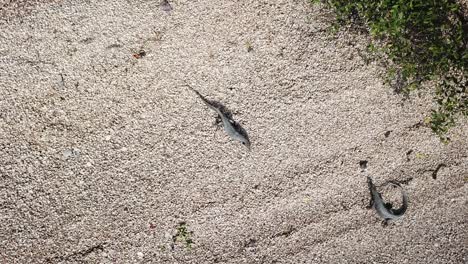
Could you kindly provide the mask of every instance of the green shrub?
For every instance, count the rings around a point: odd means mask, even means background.
[[[468,29],[466,13],[456,0],[316,0],[313,2],[322,2],[336,13],[337,18],[335,26],[347,24],[360,29],[366,29],[372,37],[372,42],[369,46],[369,50],[375,55],[383,55],[388,61],[386,81],[398,92],[408,95],[412,90],[419,89],[424,82],[431,81],[435,84],[435,98],[436,105],[433,109],[428,123],[434,132],[438,134],[442,140],[448,140],[445,133],[454,125],[456,120],[468,117],[468,74],[467,33]]]

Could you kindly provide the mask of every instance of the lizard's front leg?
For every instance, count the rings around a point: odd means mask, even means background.
[[[218,115],[217,115],[213,124],[214,126],[215,124],[216,130],[221,127],[222,127],[222,120],[220,116]]]

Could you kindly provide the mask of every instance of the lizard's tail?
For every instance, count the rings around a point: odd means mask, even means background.
[[[406,211],[408,207],[408,196],[405,189],[401,185],[401,184],[395,181],[389,181],[382,185],[383,186],[389,184],[393,185],[400,188],[402,196],[402,205],[400,208],[391,210],[394,215],[398,216],[402,216]]]
[[[188,84],[186,82],[184,86],[188,87],[191,90],[195,93],[196,93],[199,98],[210,108],[217,112],[220,115],[222,115],[221,111],[216,107],[207,99],[196,90]]]
[[[187,83],[183,84],[185,85],[181,85],[187,87],[188,88],[192,91],[196,93],[198,96],[201,96],[201,94],[191,86]]]
[[[190,90],[197,94],[197,96],[201,98],[205,103],[208,103],[208,100],[205,98],[196,90],[191,86],[188,84],[186,82],[184,86],[188,87]]]

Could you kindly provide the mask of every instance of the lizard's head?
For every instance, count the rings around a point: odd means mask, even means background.
[[[249,152],[251,148],[250,142],[248,138],[243,138],[239,140],[241,141],[241,143],[248,148]]]

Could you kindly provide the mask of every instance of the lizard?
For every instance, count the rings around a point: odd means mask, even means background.
[[[373,207],[377,211],[378,215],[382,217],[385,221],[398,219],[402,217],[406,211],[408,206],[408,198],[406,192],[401,185],[395,182],[387,182],[385,185],[388,183],[401,188],[402,196],[402,206],[397,209],[392,209],[390,204],[384,203],[381,194],[377,190],[371,178],[367,177],[368,186],[370,191],[371,197],[370,207]]]
[[[195,93],[196,93],[199,98],[211,109],[215,111],[221,119],[225,132],[233,139],[239,141],[244,145],[250,150],[250,141],[244,130],[233,120],[227,116],[227,114],[222,111],[221,107],[215,104],[207,99],[196,90],[190,86],[191,85],[186,84],[187,87]]]

